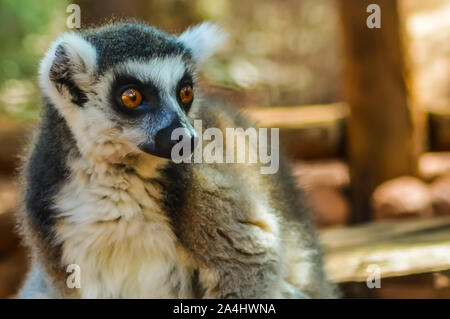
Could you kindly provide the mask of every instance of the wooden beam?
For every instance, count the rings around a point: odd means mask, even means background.
[[[242,109],[244,112],[261,127],[280,128],[280,145],[288,156],[292,158],[305,159],[331,158],[344,156],[345,126],[345,121],[348,116],[348,105],[344,103],[332,103],[334,104],[302,106],[276,107],[254,107]]]
[[[387,180],[403,175],[416,175],[418,155],[424,151],[424,127],[425,119],[422,113],[413,107],[409,90],[409,73],[405,62],[401,24],[396,0],[360,0],[356,1],[340,0],[341,25],[344,37],[345,65],[345,94],[351,110],[348,122],[348,151],[352,189],[352,222],[370,221],[370,197],[375,187]],[[370,13],[366,12],[367,7],[374,3],[381,7],[381,28],[369,28],[365,22]]]
[[[349,282],[361,282],[366,281],[368,276],[367,269],[368,265],[375,264],[379,266],[381,271],[381,278],[385,278],[449,270],[450,266],[450,217],[438,217],[430,219],[416,218],[405,220],[395,220],[364,224],[364,225],[331,230],[321,230],[320,235],[320,240],[325,253],[326,267],[330,279],[338,283]]]

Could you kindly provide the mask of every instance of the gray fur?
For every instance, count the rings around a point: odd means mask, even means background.
[[[163,57],[179,55],[183,55],[190,56],[189,51],[179,42],[175,36],[167,34],[153,27],[144,24],[136,23],[120,23],[108,25],[99,28],[88,30],[83,34],[84,38],[93,44],[98,54],[98,71],[103,72],[112,67],[116,64],[125,60],[136,59],[146,60],[156,57]]]

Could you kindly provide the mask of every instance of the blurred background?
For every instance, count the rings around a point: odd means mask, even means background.
[[[173,33],[180,33],[189,25],[208,20],[219,24],[231,34],[228,44],[202,68],[200,83],[207,93],[229,101],[263,126],[280,128],[281,144],[291,161],[300,186],[304,187],[325,254],[327,271],[330,279],[338,283],[346,298],[450,298],[450,2],[445,0],[283,0],[189,0],[92,0],[66,1],[0,0],[0,298],[7,298],[15,294],[28,267],[27,253],[14,232],[14,213],[17,202],[16,172],[24,144],[38,118],[41,101],[36,75],[39,62],[51,42],[60,32],[68,30],[66,8],[71,2],[81,6],[81,28],[108,21],[112,17],[134,17]],[[381,7],[381,29],[368,29],[366,7],[373,2]],[[380,275],[382,287],[370,289],[366,283]]]

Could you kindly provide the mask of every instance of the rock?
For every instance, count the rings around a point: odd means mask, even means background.
[[[386,182],[377,187],[372,196],[372,205],[375,219],[378,219],[415,216],[430,216],[433,214],[433,210],[431,192],[427,185],[417,178],[409,176],[403,176]]]
[[[419,169],[422,180],[423,179],[426,181],[430,181],[438,177],[446,174],[450,174],[450,152],[429,152],[424,154],[420,156],[419,163]]]
[[[430,189],[434,210],[435,215],[450,215],[450,174],[448,174],[438,178],[430,184]]]
[[[340,226],[346,225],[348,223],[350,212],[349,203],[343,194],[335,188],[323,186],[319,186],[315,187],[310,187],[306,189],[306,195],[308,203],[312,212],[312,218],[317,227]]]

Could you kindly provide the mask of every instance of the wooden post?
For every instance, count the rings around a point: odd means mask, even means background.
[[[348,150],[352,189],[352,222],[360,222],[369,220],[371,216],[370,207],[370,197],[376,186],[385,181],[403,175],[416,175],[418,155],[424,150],[425,132],[424,127],[425,123],[424,115],[413,106],[409,92],[409,78],[405,60],[401,24],[399,20],[398,5],[397,0],[339,0],[339,7],[344,38],[345,74],[345,95],[352,111],[348,123]],[[370,4],[379,4],[381,11],[381,28],[369,28],[365,22],[371,13],[365,12]]]

